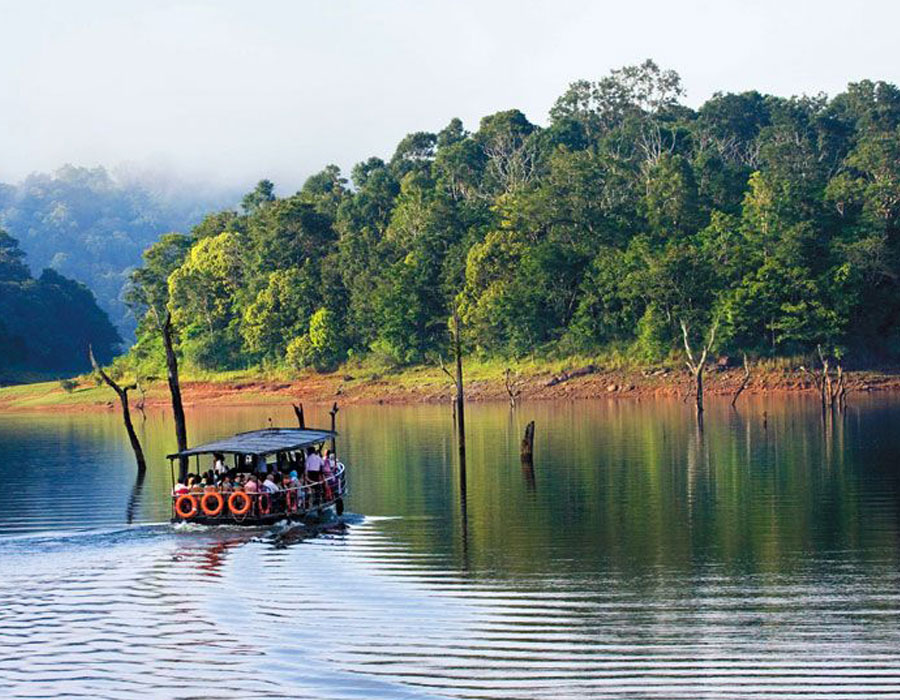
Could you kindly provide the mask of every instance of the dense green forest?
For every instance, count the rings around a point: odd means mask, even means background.
[[[649,61],[597,80],[574,82],[552,107],[546,128],[534,124],[516,108],[486,116],[472,133],[456,118],[436,133],[418,132],[405,136],[388,162],[374,156],[352,168],[349,182],[335,165],[324,168],[292,196],[277,199],[268,180],[244,197],[240,210],[210,214],[187,235],[166,234],[144,253],[144,265],[134,273],[128,301],[143,319],[128,362],[137,368],[162,365],[159,318],[170,310],[185,358],[195,368],[224,369],[253,365],[328,368],[351,356],[372,355],[397,364],[418,362],[446,349],[448,318],[458,312],[469,352],[506,357],[615,351],[647,363],[680,351],[685,337],[698,344],[715,329],[715,351],[763,356],[805,354],[820,345],[856,364],[896,360],[900,354],[900,257],[900,92],[894,85],[863,80],[835,97],[780,97],[758,93],[716,94],[696,110],[684,105],[680,76]]]
[[[48,268],[88,285],[125,339],[130,339],[137,322],[124,304],[123,295],[132,268],[140,262],[142,251],[156,239],[162,231],[185,230],[200,221],[210,209],[234,202],[239,198],[224,192],[206,192],[159,178],[121,173],[114,177],[103,168],[84,168],[67,165],[50,174],[35,173],[16,185],[0,184],[0,225],[18,240],[33,272]]]
[[[87,353],[88,344],[93,344],[95,355],[109,361],[121,342],[121,338],[109,321],[107,314],[98,307],[92,293],[84,285],[64,277],[52,269],[45,269],[38,279],[34,279],[24,261],[25,257],[16,240],[0,228],[0,382],[24,370],[43,372],[63,372],[88,369],[89,365]]]

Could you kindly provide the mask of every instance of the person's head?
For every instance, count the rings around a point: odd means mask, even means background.
[[[307,455],[311,455],[315,454],[316,451],[314,446],[309,446],[307,449]]]
[[[327,459],[328,458],[330,454],[330,450],[327,448],[325,448],[322,453],[323,458]]]
[[[289,475],[290,478],[293,479],[297,479],[298,477],[298,473],[296,470],[292,470]]]

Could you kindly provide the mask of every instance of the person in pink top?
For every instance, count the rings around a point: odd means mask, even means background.
[[[247,481],[244,485],[244,489],[246,493],[250,493],[255,494],[259,492],[258,477],[254,474],[249,477]]]

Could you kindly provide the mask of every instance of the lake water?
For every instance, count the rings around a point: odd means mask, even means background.
[[[900,697],[900,399],[856,398],[844,417],[824,424],[813,400],[750,398],[738,412],[711,400],[703,433],[698,432],[688,405],[672,402],[588,402],[469,406],[465,499],[461,497],[453,431],[447,406],[349,407],[339,413],[338,452],[350,468],[352,491],[344,524],[323,530],[175,527],[168,525],[170,476],[164,454],[173,448],[171,418],[152,413],[140,427],[151,467],[143,484],[136,486],[134,465],[117,413],[0,417],[0,696],[114,698],[721,698]],[[294,425],[289,408],[194,410],[188,415],[191,443],[273,424]],[[517,445],[530,419],[537,423],[534,469],[522,468]],[[311,409],[309,424],[328,425],[325,409]]]

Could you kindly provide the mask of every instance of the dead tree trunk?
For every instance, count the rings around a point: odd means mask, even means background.
[[[532,420],[527,424],[520,449],[520,457],[522,462],[529,463],[533,462],[533,446],[534,438],[535,422]]]
[[[750,365],[748,361],[746,353],[743,353],[743,360],[744,374],[742,382],[734,394],[731,401],[731,407],[735,408],[738,400],[740,396],[749,384],[751,377],[751,372]]]
[[[336,433],[336,416],[339,410],[337,402],[334,402],[332,409],[329,412],[331,419],[331,429],[332,433]],[[333,434],[330,443],[332,453],[336,453],[336,438]]]
[[[302,403],[298,404],[292,404],[294,411],[298,421],[299,428],[304,429],[306,428],[304,412]]]
[[[124,424],[137,462],[138,474],[142,476],[146,471],[146,463],[141,444],[137,436],[131,419],[127,392],[136,385],[121,386],[114,381],[98,364],[93,354],[91,345],[89,347],[89,358],[94,369],[100,376],[104,382],[114,390],[119,397]]]
[[[460,324],[458,315],[454,314],[453,319],[453,326],[451,330],[451,344],[455,358],[455,374],[450,372],[444,364],[442,356],[438,354],[438,360],[441,371],[445,374],[454,385],[455,393],[451,403],[453,419],[458,432],[459,452],[464,460],[465,448],[465,436],[464,429],[465,425],[464,410],[464,388],[462,368],[462,359],[460,333]]]
[[[171,313],[167,312],[162,327],[162,334],[165,348],[167,371],[167,378],[171,399],[178,452],[186,451],[188,447],[186,421],[181,392],[177,357],[174,345],[174,332],[172,326]],[[188,457],[180,457],[179,462],[179,474],[182,479],[186,478],[188,467]]]
[[[516,406],[516,401],[518,396],[521,392],[517,386],[517,382],[511,381],[511,369],[506,367],[505,374],[505,386],[508,396],[510,407],[514,409]]]
[[[146,399],[146,393],[140,381],[136,381],[135,384],[137,389],[141,395],[139,400],[136,404],[136,408],[140,411],[142,418],[142,422],[146,422],[146,413],[145,409]]]
[[[838,409],[843,412],[846,408],[846,397],[847,393],[844,375],[843,372],[842,365],[838,363],[837,367],[838,379],[836,393],[836,397]]]
[[[466,443],[465,438],[464,395],[464,388],[462,362],[461,337],[460,322],[458,314],[454,314],[453,319],[453,343],[456,365],[456,414],[458,430],[459,451],[461,462],[465,460]]]
[[[703,375],[707,359],[710,351],[715,341],[718,323],[718,319],[715,319],[711,325],[706,343],[699,358],[695,357],[690,345],[688,325],[683,321],[680,323],[683,334],[684,344],[687,356],[686,364],[694,377],[696,393],[695,396],[697,414],[698,418],[702,417],[704,409],[703,404]]]
[[[818,355],[822,366],[822,381],[820,390],[821,392],[822,407],[823,413],[828,407],[833,406],[832,391],[832,381],[830,373],[830,358],[824,354],[820,344],[817,348]]]

